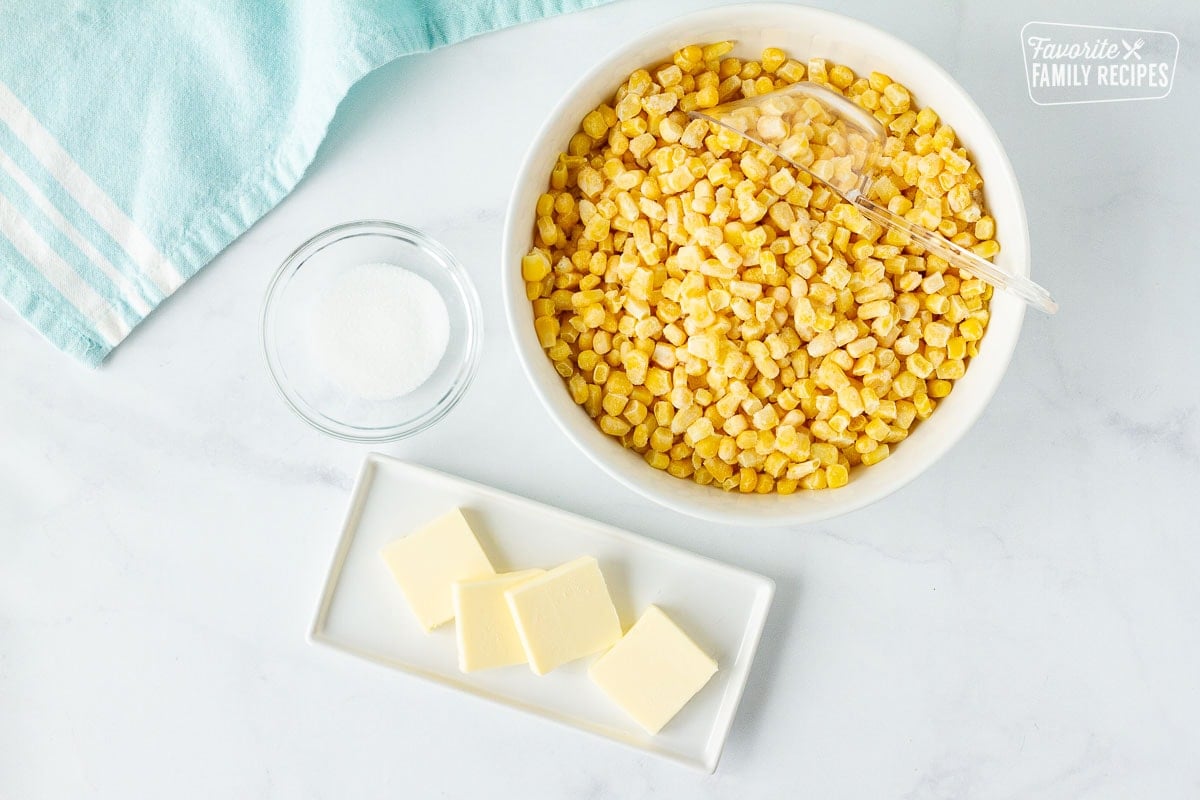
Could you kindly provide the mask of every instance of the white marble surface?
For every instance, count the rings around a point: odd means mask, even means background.
[[[380,70],[352,93],[309,175],[294,194],[159,311],[96,373],[85,371],[46,346],[4,306],[0,314],[0,798],[216,798],[514,797],[1181,798],[1199,795],[1200,529],[1190,502],[1200,484],[1196,303],[1196,51],[1200,14],[1191,2],[1044,7],[1043,3],[856,2],[840,9],[894,32],[939,60],[975,97],[1005,142],[1029,204],[1037,276],[1055,289],[1064,310],[1054,319],[1031,314],[1007,379],[977,426],[932,470],[885,502],[829,523],[795,530],[737,530],[691,521],[652,507],[591,467],[541,414],[505,336],[496,260],[509,185],[532,129],[576,77],[626,35],[707,2],[630,2],[503,32]],[[779,589],[762,650],[719,771],[711,777],[310,646],[304,638],[353,477],[367,447],[333,442],[301,425],[275,396],[258,350],[258,306],[272,269],[301,239],[331,224],[359,217],[393,218],[427,229],[466,262],[485,300],[485,363],[463,404],[432,432],[382,450],[612,522],[776,577]],[[1031,19],[1171,29],[1183,42],[1175,93],[1163,102],[1038,108],[1026,96],[1017,31]],[[501,424],[492,412],[500,398],[511,416]]]

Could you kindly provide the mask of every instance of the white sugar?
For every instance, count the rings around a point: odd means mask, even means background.
[[[442,359],[448,343],[450,326],[447,308],[439,292],[427,279],[398,266],[382,263],[355,266],[340,276],[326,295],[318,303],[311,321],[311,344],[317,365],[344,391],[368,400],[392,399],[408,394],[429,379]]]

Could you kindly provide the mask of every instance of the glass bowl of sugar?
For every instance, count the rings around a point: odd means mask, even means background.
[[[460,399],[477,371],[482,323],[479,299],[464,269],[443,246],[413,228],[390,222],[372,220],[341,224],[312,237],[289,256],[278,269],[268,289],[262,316],[262,339],[269,371],[287,404],[312,427],[343,440],[363,442],[394,441],[423,431],[441,419]]]

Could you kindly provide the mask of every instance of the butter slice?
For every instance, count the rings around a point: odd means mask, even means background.
[[[494,575],[495,571],[459,509],[455,509],[408,536],[394,541],[382,548],[381,555],[401,589],[422,628],[428,632],[454,618],[451,585],[458,580]]]
[[[658,607],[651,605],[618,643],[590,666],[589,675],[599,687],[649,733],[656,734],[692,699],[717,671],[717,663],[704,652]]]
[[[585,556],[557,567],[542,575],[506,591],[505,595],[524,651],[534,674],[543,675],[563,664],[610,647],[621,638],[621,626],[598,563],[594,557]]]
[[[452,593],[460,670],[465,673],[473,671],[526,663],[527,659],[505,597],[505,591],[546,572],[540,569],[531,569],[483,578],[457,581],[453,584]]]

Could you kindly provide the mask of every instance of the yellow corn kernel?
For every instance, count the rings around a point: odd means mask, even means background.
[[[544,316],[535,319],[535,328],[539,343],[544,348],[549,348],[553,346],[557,340],[560,328],[558,319],[551,316]]]
[[[869,466],[876,464],[885,459],[890,455],[890,449],[888,444],[880,444],[877,448],[861,456],[861,464]]]
[[[782,453],[776,451],[768,454],[765,458],[763,465],[763,469],[765,473],[776,479],[780,478],[784,473],[789,463],[788,457]]]
[[[690,424],[684,432],[684,442],[694,447],[698,443],[714,435],[715,431],[713,424],[708,418],[702,416]]]
[[[828,488],[840,488],[846,485],[849,480],[848,469],[844,466],[840,464],[832,464],[825,468],[826,482]]]
[[[593,139],[599,140],[607,136],[610,125],[605,116],[598,108],[588,113],[584,118],[581,126],[584,133]]]
[[[918,419],[927,419],[932,413],[934,409],[934,404],[925,392],[919,392],[913,396],[913,403]]]
[[[830,83],[838,88],[845,89],[851,85],[855,79],[854,72],[848,67],[839,64],[832,67],[829,71],[828,75]]]
[[[772,47],[765,48],[761,55],[761,63],[763,71],[769,74],[773,74],[786,62],[787,57],[784,51],[778,48]]]
[[[644,384],[648,373],[649,365],[649,356],[641,350],[633,349],[623,355],[621,359],[627,380],[633,385],[640,386]]]
[[[923,332],[923,337],[928,344],[933,347],[945,347],[949,341],[954,328],[947,324],[939,322],[931,322],[925,325]]]
[[[610,415],[615,417],[621,414],[628,403],[628,397],[626,396],[612,393],[608,393],[604,395],[602,402],[602,408]]]
[[[651,403],[654,402],[654,395],[643,385],[641,386],[634,386],[629,396],[631,400],[640,403],[648,408]]]
[[[652,367],[647,370],[644,386],[656,397],[665,395],[669,393],[671,388],[670,375],[664,368]]]
[[[892,83],[892,79],[887,75],[883,73],[873,71],[869,74],[868,79],[870,88],[878,92],[883,92],[886,87]]]
[[[665,426],[669,427],[674,418],[675,410],[673,406],[669,401],[664,400],[660,400],[655,402],[652,408],[657,424],[661,426]]]
[[[975,223],[973,231],[975,237],[981,241],[992,240],[996,231],[994,219],[990,216],[983,216]]]
[[[606,390],[613,393],[629,396],[633,390],[633,385],[627,374],[618,370],[613,370],[604,382]]]
[[[584,401],[583,405],[586,412],[590,417],[595,418],[599,416],[602,410],[601,405],[602,395],[602,391],[600,387],[590,383],[587,387],[588,393],[588,398]]]
[[[910,355],[906,358],[905,363],[906,370],[917,377],[923,379],[928,378],[933,372],[934,366],[925,356],[918,352]]]
[[[962,359],[952,358],[948,358],[936,367],[936,375],[938,379],[942,379],[947,381],[956,380],[963,377],[965,373],[965,363]]]
[[[662,470],[666,470],[670,464],[670,458],[666,453],[655,450],[650,450],[645,453],[644,458],[648,464],[656,469]]]
[[[738,488],[741,493],[751,493],[757,488],[758,478],[756,471],[752,468],[744,467],[739,471],[738,478],[739,483]]]
[[[628,437],[628,446],[637,451],[642,452],[646,450],[650,433],[650,429],[648,425],[643,423],[634,425]]]
[[[961,281],[959,293],[964,300],[970,300],[982,296],[986,288],[986,284],[981,280],[975,279]]]
[[[949,300],[947,296],[942,294],[929,294],[925,300],[925,307],[934,314],[944,314],[948,308],[949,304]]]
[[[959,325],[959,331],[962,338],[969,342],[978,340],[982,338],[984,330],[983,325],[978,319],[972,318],[966,318]]]
[[[544,250],[535,249],[522,258],[522,277],[527,281],[542,281],[551,271],[550,260]]]
[[[624,408],[622,415],[627,421],[636,426],[640,425],[648,418],[648,408],[644,403],[638,400],[630,398]],[[617,398],[621,395],[615,395]]]
[[[547,355],[552,361],[559,362],[564,361],[572,355],[571,347],[566,342],[559,340],[547,350]]]
[[[751,420],[754,427],[760,431],[766,431],[777,426],[779,419],[776,411],[773,405],[765,405],[761,409],[754,413]]]
[[[813,490],[819,490],[827,488],[827,477],[826,470],[818,469],[800,479],[800,486],[806,489]]]
[[[932,109],[927,107],[922,109],[917,115],[916,123],[914,127],[915,132],[919,134],[927,134],[933,132],[938,121],[938,114]]]
[[[597,328],[604,324],[606,317],[603,307],[599,304],[594,304],[588,306],[583,309],[579,317],[586,328]]]
[[[676,52],[673,58],[674,64],[684,71],[690,71],[702,63],[704,59],[701,48],[696,45],[689,45]]]
[[[817,462],[817,466],[825,466],[838,462],[838,451],[836,446],[826,443],[816,443],[811,446],[811,454],[813,459]]]
[[[718,448],[717,456],[724,462],[731,465],[736,462],[739,450],[735,440],[732,436],[726,436],[721,438]]]
[[[810,81],[818,83],[828,83],[828,77],[827,64],[824,58],[813,58],[808,61],[807,70]]]
[[[579,132],[573,135],[568,145],[568,153],[573,156],[586,156],[592,148],[593,142],[592,138],[584,132]]]
[[[650,435],[649,444],[652,449],[665,453],[670,450],[674,443],[674,437],[668,427],[656,427]]]
[[[626,421],[614,417],[608,414],[606,414],[601,417],[599,425],[602,431],[607,434],[613,436],[622,436],[629,432],[632,426]]]
[[[677,478],[687,478],[693,474],[694,469],[690,461],[684,460],[672,460],[667,467],[667,472]]]
[[[921,382],[919,378],[911,372],[905,371],[896,376],[893,382],[893,390],[900,398],[907,398],[912,396],[917,390]]]
[[[722,438],[716,435],[710,435],[696,442],[694,449],[695,455],[704,460],[712,459],[717,455]]]
[[[805,76],[805,65],[799,61],[792,59],[788,59],[782,66],[778,67],[775,74],[783,80],[789,83],[794,83],[803,80]]]
[[[878,442],[884,441],[888,436],[890,432],[890,426],[880,418],[873,418],[864,429],[864,434]]]
[[[731,465],[722,459],[710,457],[703,462],[704,468],[709,471],[716,481],[722,482],[733,476],[733,469]]]
[[[718,59],[732,51],[734,46],[732,41],[722,41],[707,45],[702,48],[702,60],[706,62]]]
[[[988,259],[992,258],[1000,252],[1000,245],[994,240],[986,240],[974,245],[969,249],[977,255],[983,258]]]
[[[967,354],[966,338],[959,336],[950,338],[947,344],[947,358],[960,360],[965,358]]]
[[[582,405],[588,399],[588,387],[586,381],[583,376],[579,374],[574,374],[568,382],[568,387],[573,401],[578,405]]]

